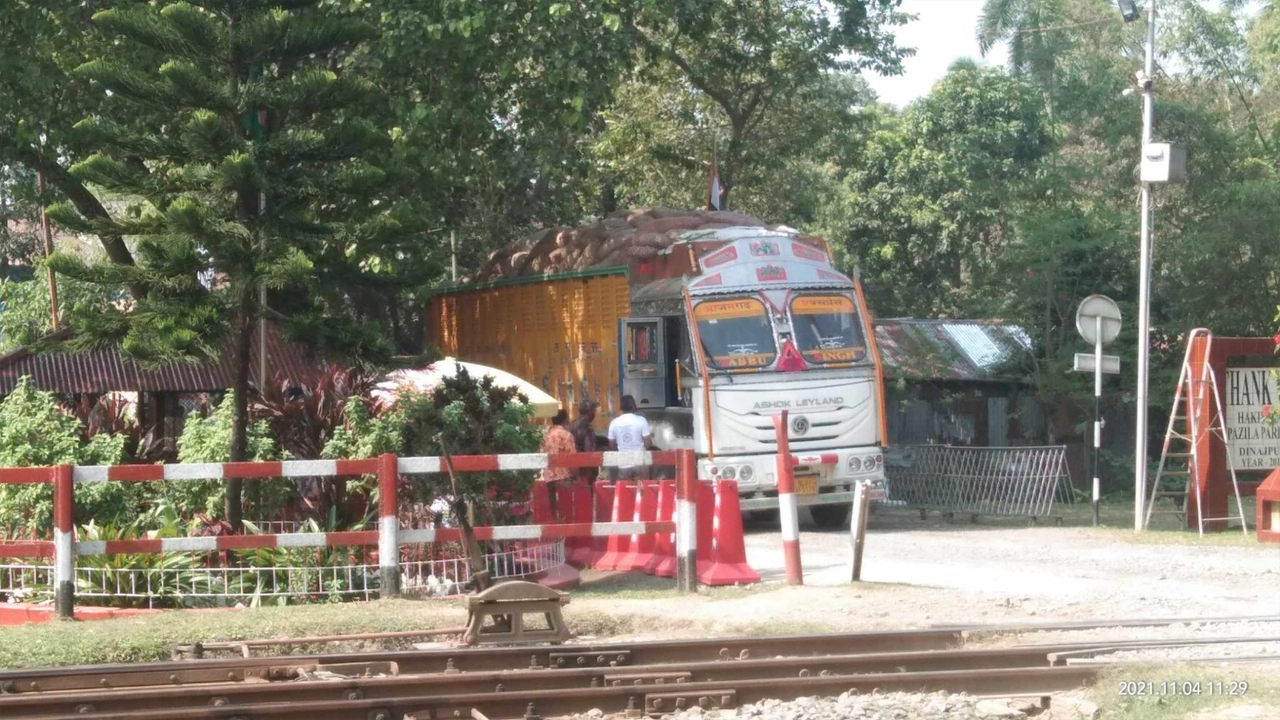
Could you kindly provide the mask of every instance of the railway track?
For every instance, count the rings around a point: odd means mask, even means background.
[[[917,692],[943,690],[982,695],[1041,697],[1089,684],[1099,670],[1096,665],[1069,664],[1063,660],[1099,648],[1116,649],[1261,640],[1255,637],[1239,638],[1058,643],[981,649],[963,647],[970,630],[963,628],[828,635],[499,648],[454,649],[214,659],[140,664],[0,671],[0,717],[45,720],[57,718],[160,720],[211,718],[250,720],[397,720],[464,717],[519,718],[555,717],[594,709],[636,717],[655,716],[690,707],[731,707],[763,700],[875,690]],[[1184,621],[1149,621],[999,628],[1007,633],[1128,625],[1158,625]],[[1232,618],[1231,622],[1280,620],[1276,618]]]

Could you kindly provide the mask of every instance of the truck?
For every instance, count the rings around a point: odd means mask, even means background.
[[[876,500],[886,496],[884,450],[887,437],[883,372],[860,280],[838,272],[826,241],[788,228],[733,226],[683,232],[664,250],[639,254],[616,266],[456,285],[437,292],[430,300],[428,335],[437,349],[456,358],[500,368],[541,386],[574,413],[582,400],[598,401],[597,432],[619,413],[620,397],[630,394],[650,424],[657,450],[694,449],[700,478],[736,480],[743,512],[768,512],[778,507],[775,417],[787,410],[786,432],[793,457],[797,505],[808,506],[815,523],[826,528],[846,525],[857,484],[868,483]]]

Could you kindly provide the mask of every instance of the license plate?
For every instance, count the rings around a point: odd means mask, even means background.
[[[795,493],[798,495],[816,495],[818,492],[818,480],[817,476],[799,476],[795,478]]]

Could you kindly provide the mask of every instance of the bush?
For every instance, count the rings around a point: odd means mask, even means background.
[[[189,416],[178,443],[178,462],[183,463],[224,463],[230,461],[230,445],[234,410],[233,393],[228,392],[208,417]],[[221,480],[171,482],[162,484],[167,498],[184,516],[199,514],[211,519],[224,519],[225,482]],[[287,480],[246,480],[245,518],[267,519],[291,501],[294,491]],[[259,420],[251,424],[247,431],[247,457],[253,461],[281,459],[281,454],[266,422]]]
[[[452,455],[507,454],[537,452],[542,434],[532,425],[533,411],[526,398],[510,388],[495,386],[489,376],[477,380],[461,367],[456,376],[444,379],[429,395],[410,391],[400,393],[392,412],[400,415],[404,436],[402,454],[412,456],[442,456],[441,438]],[[520,515],[536,474],[531,472],[505,472],[501,473],[459,473],[457,493],[479,511],[487,506],[489,517],[485,521],[500,525],[509,514]],[[455,495],[447,475],[413,476],[411,483],[420,498],[429,501],[434,497]]]
[[[36,389],[27,377],[22,377],[10,395],[0,402],[0,467],[36,467],[66,464],[96,465],[120,463],[124,454],[124,437],[99,432],[86,443],[82,441],[84,425],[61,407],[53,393]],[[52,485],[0,485],[0,512],[10,536],[45,536],[52,530]],[[76,519],[117,523],[136,516],[144,499],[144,489],[132,483],[103,483],[80,486],[76,494]]]

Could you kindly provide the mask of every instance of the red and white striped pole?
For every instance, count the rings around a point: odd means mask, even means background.
[[[379,521],[378,542],[380,581],[379,595],[383,598],[393,597],[399,593],[399,527],[397,493],[398,463],[397,456],[393,454],[384,454],[378,457]]]
[[[783,410],[780,415],[773,416],[778,450],[776,468],[780,523],[784,554],[784,560],[787,583],[791,585],[803,585],[803,576],[799,543],[798,512],[794,489],[794,464],[789,448],[788,425],[788,410]]]
[[[697,518],[696,503],[698,482],[696,457],[693,450],[686,449],[677,451],[676,472],[676,495],[675,518],[677,570],[677,591],[685,593],[697,592]]]
[[[74,470],[72,465],[59,465],[52,469],[54,489],[54,567],[55,609],[59,617],[69,619],[74,617],[74,594],[75,590],[74,567]]]

